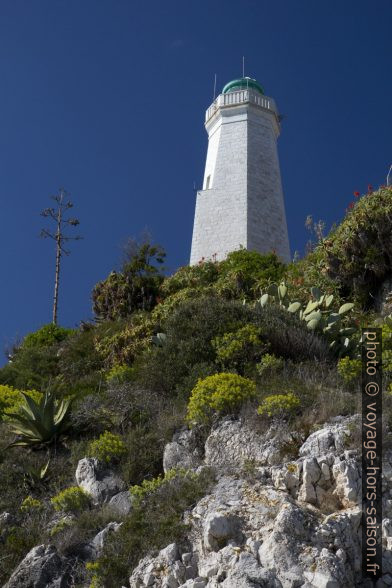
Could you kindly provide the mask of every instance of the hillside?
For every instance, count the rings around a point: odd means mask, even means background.
[[[392,451],[390,432],[392,415],[392,187],[383,187],[356,199],[343,220],[301,260],[285,265],[273,254],[263,255],[241,249],[230,254],[224,262],[208,261],[180,268],[173,276],[165,277],[162,270],[165,254],[161,247],[143,243],[132,251],[122,268],[94,286],[92,297],[95,320],[72,330],[49,324],[28,335],[10,353],[10,361],[0,371],[0,582],[7,588],[152,586],[157,588],[270,587],[332,588],[367,585],[360,582],[360,509],[361,491],[360,424],[361,326],[382,327],[384,404],[384,577],[380,586],[392,585],[391,535]]]

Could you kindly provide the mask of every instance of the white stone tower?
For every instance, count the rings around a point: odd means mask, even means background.
[[[245,77],[228,83],[206,112],[205,126],[208,133],[208,149],[202,190],[197,193],[190,264],[195,264],[204,259],[223,260],[228,253],[241,247],[263,253],[275,251],[282,261],[290,262],[290,251],[277,148],[277,140],[280,130],[279,115],[273,99],[265,96],[262,88],[256,80]]]

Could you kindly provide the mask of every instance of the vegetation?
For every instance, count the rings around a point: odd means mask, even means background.
[[[178,428],[197,424],[196,434],[208,435],[212,423],[221,416],[240,417],[254,427],[269,427],[271,419],[284,419],[298,432],[282,451],[295,459],[305,434],[336,414],[349,415],[359,410],[358,385],[360,373],[359,326],[377,325],[382,329],[384,389],[392,389],[392,317],[381,317],[371,305],[381,281],[392,273],[390,256],[391,188],[383,188],[360,199],[326,238],[320,230],[317,243],[305,258],[284,266],[274,254],[264,255],[242,249],[229,254],[225,261],[208,261],[181,269],[167,278],[163,274],[164,251],[147,240],[140,244],[133,243],[120,269],[98,284],[92,293],[96,321],[69,330],[51,323],[31,333],[9,351],[10,362],[0,370],[0,512],[11,512],[15,520],[1,537],[0,585],[5,584],[14,568],[34,545],[53,542],[60,551],[70,557],[81,543],[90,541],[110,520],[124,523],[110,538],[99,560],[81,571],[79,585],[87,585],[86,573],[94,586],[125,585],[134,565],[151,550],[160,549],[173,541],[183,541],[186,531],[183,515],[207,492],[212,477],[204,471],[198,475],[183,471],[162,472],[162,450]],[[116,471],[132,491],[134,506],[126,517],[115,516],[108,506],[96,507],[75,484],[74,475],[78,461],[89,454]],[[392,425],[392,393],[383,396],[385,421]],[[254,463],[247,464],[250,479]],[[369,246],[377,242],[377,255]],[[366,294],[369,283],[372,297]]]
[[[39,402],[42,397],[41,393],[35,390],[23,391],[16,389],[10,386],[0,385],[0,420],[8,417],[6,413],[18,411],[19,407],[23,404],[24,400],[24,395],[28,396],[37,402]]]
[[[257,411],[259,415],[266,415],[270,417],[275,417],[282,418],[286,416],[289,416],[296,411],[300,405],[300,399],[294,394],[290,392],[286,394],[280,394],[267,396],[259,407]]]
[[[21,404],[18,412],[7,414],[10,418],[10,426],[11,432],[17,435],[18,439],[11,444],[10,447],[30,447],[36,445],[51,444],[57,441],[66,431],[69,425],[68,421],[70,412],[70,399],[64,399],[60,401],[56,401],[53,394],[45,393],[41,399],[37,402],[27,394],[23,394],[25,400],[24,404]]]
[[[187,420],[191,423],[195,422],[198,423],[208,422],[214,414],[223,415],[237,412],[245,402],[254,398],[256,394],[256,386],[254,382],[237,374],[225,373],[211,375],[203,380],[199,380],[192,392],[188,405]]]
[[[108,464],[118,459],[127,452],[126,447],[120,436],[107,431],[106,431],[97,439],[90,442],[87,450],[89,455],[98,459],[102,462]]]
[[[327,237],[320,242],[311,263],[318,259],[320,270],[337,284],[344,296],[354,296],[357,302],[369,305],[380,284],[392,272],[392,186],[383,186],[378,190],[369,192],[361,197],[357,192],[357,201],[350,206],[345,218],[342,223],[333,229]]]
[[[105,545],[103,553],[92,570],[97,586],[118,586],[125,585],[129,578],[129,570],[133,569],[141,558],[148,552],[161,549],[170,543],[183,541],[186,535],[187,528],[183,520],[183,513],[193,507],[198,500],[207,493],[212,480],[211,473],[205,470],[200,474],[183,471],[174,471],[137,489],[133,487],[133,492],[138,498],[130,514],[116,534],[112,534]]]
[[[93,308],[98,320],[114,320],[126,317],[136,310],[150,310],[156,305],[159,287],[164,279],[156,264],[162,264],[166,255],[162,247],[152,245],[148,240],[140,244],[133,241],[128,244],[127,251],[127,258],[123,265],[120,273],[113,271],[106,280],[98,283],[93,290]]]
[[[76,513],[76,512],[81,511],[89,506],[90,502],[90,497],[85,491],[78,487],[71,487],[63,490],[58,494],[51,499],[51,503],[56,511]]]

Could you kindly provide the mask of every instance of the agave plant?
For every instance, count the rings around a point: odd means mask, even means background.
[[[11,431],[19,438],[8,447],[20,446],[27,447],[46,444],[49,445],[57,440],[66,431],[69,426],[68,420],[70,412],[71,399],[56,400],[53,394],[46,392],[38,403],[26,394],[23,394],[24,398],[24,404],[20,405],[19,412],[7,414],[11,418],[10,425]]]

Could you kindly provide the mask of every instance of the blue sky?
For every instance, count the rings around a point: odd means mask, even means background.
[[[167,249],[169,272],[189,261],[195,199],[193,185],[201,186],[208,138],[203,127],[205,110],[212,100],[215,72],[218,90],[242,72],[242,54],[246,61],[246,75],[257,78],[285,116],[279,148],[291,248],[302,253],[309,235],[303,225],[308,214],[328,224],[341,219],[354,191],[366,192],[368,184],[383,185],[391,159],[391,100],[392,78],[390,34],[392,7],[390,0],[273,0],[212,1],[176,0],[137,2],[129,0],[4,0],[0,1],[0,251],[2,283],[0,294],[0,348],[51,320],[54,261],[53,243],[37,238],[45,222],[38,213],[50,204],[49,196],[64,185],[73,200],[84,239],[71,245],[72,255],[64,259],[60,297],[59,322],[69,327],[91,317],[91,289],[120,263],[122,243],[147,228],[155,240]]]

